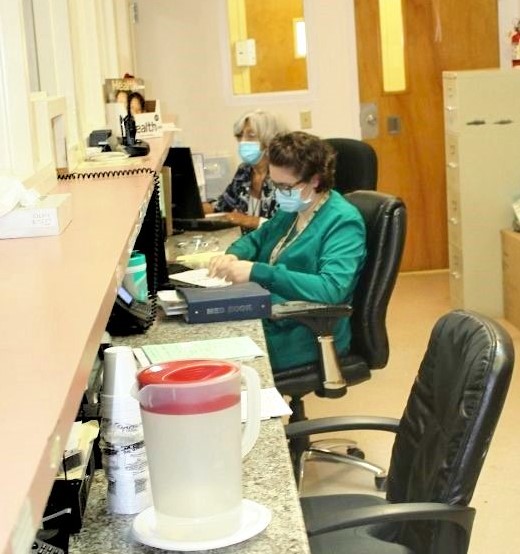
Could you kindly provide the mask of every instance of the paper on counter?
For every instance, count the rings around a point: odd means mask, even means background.
[[[229,337],[225,338],[162,344],[150,345],[143,345],[142,349],[151,363],[159,363],[172,360],[195,359],[250,359],[266,355],[251,338],[247,336],[240,337]]]
[[[213,277],[208,277],[208,268],[200,268],[177,273],[169,275],[170,278],[176,281],[207,288],[218,287],[222,287],[231,285],[231,282],[225,280],[225,279]],[[181,257],[178,257],[177,260],[186,262],[186,260],[181,260]],[[205,253],[214,255],[217,253]]]
[[[162,308],[164,312],[167,316],[178,315],[186,313],[187,309],[187,304],[184,297],[180,296],[178,292],[174,290],[162,290],[157,292],[158,300],[158,305]]]
[[[282,396],[276,388],[273,387],[269,388],[261,389],[260,415],[260,419],[264,420],[285,415],[291,415],[292,411]],[[241,416],[242,422],[246,422],[247,408],[247,392],[242,390],[241,397]]]
[[[159,290],[157,293],[158,299],[162,302],[173,305],[180,305],[184,307],[187,305],[185,300],[177,291],[173,290]]]
[[[135,357],[138,363],[140,368],[143,368],[149,366],[151,362],[150,361],[144,352],[141,347],[137,347],[133,348],[134,357]]]

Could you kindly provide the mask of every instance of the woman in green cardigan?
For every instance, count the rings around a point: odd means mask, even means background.
[[[274,217],[259,228],[234,242],[223,255],[212,258],[209,268],[209,275],[225,278],[233,283],[256,282],[271,292],[273,304],[293,300],[300,300],[333,304],[350,302],[366,254],[364,221],[357,209],[333,189],[335,158],[331,147],[317,137],[303,132],[294,132],[276,137],[271,141],[268,152],[270,174],[279,208]],[[263,320],[263,324],[271,365],[275,372],[318,360],[318,349],[312,332],[305,326],[291,319],[280,321]],[[337,352],[341,355],[348,351],[351,336],[349,318],[341,318],[334,330]]]

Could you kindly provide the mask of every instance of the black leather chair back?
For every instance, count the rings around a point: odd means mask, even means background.
[[[375,151],[371,145],[359,140],[348,138],[331,138],[325,140],[334,148],[336,155],[335,189],[342,194],[356,190],[376,190],[377,186],[378,172],[378,161]]]
[[[406,209],[401,199],[384,193],[372,191],[355,191],[344,196],[359,209],[365,221],[367,236],[367,258],[353,297],[353,314],[351,318],[352,340],[349,357],[361,357],[370,370],[385,367],[389,354],[389,347],[386,326],[386,316],[388,303],[397,277],[404,247],[406,232]]]
[[[454,311],[440,319],[435,326],[401,421],[394,445],[387,486],[387,499],[392,502],[441,502],[449,504],[467,505],[470,501],[507,393],[514,361],[514,352],[511,338],[498,324],[482,316],[470,312]],[[407,523],[402,529],[399,542],[418,552],[449,552],[441,547],[431,544],[432,540],[449,542],[443,532],[433,531],[432,524],[421,522]]]

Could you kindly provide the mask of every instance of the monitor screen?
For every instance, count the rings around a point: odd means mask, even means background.
[[[118,295],[125,303],[125,304],[129,305],[132,303],[133,299],[132,295],[130,293],[126,288],[121,285],[118,289]]]
[[[191,151],[189,147],[174,147],[169,149],[168,155],[164,163],[164,167],[169,167],[171,172],[171,199],[172,219],[189,219],[204,218],[204,213],[193,162]]]

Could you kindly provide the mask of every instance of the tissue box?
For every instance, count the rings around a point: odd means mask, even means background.
[[[70,222],[72,218],[72,202],[70,193],[50,195],[40,198],[34,206],[28,207],[19,207],[6,214],[0,218],[0,239],[11,238],[57,235],[63,231]]]

